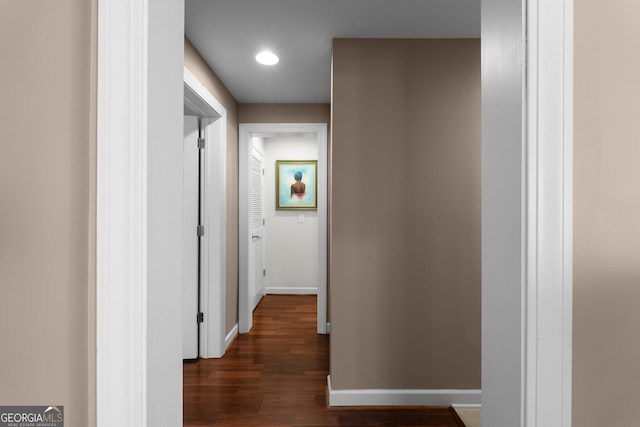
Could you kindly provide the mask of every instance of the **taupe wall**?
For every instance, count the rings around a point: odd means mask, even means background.
[[[638,29],[640,3],[626,0],[599,1],[593,0],[575,0],[574,161],[574,294],[573,425],[583,427],[622,426],[638,424],[637,405],[640,400],[640,315],[640,166],[640,80],[640,33]]]
[[[96,76],[95,37],[96,1],[67,0],[53,2],[0,2],[0,200],[0,341],[0,404],[5,405],[65,405],[66,425],[72,427],[95,426],[95,189],[95,100]]]
[[[330,104],[239,104],[239,123],[329,123],[330,119]]]
[[[184,65],[216,98],[227,109],[227,233],[226,274],[227,278],[226,297],[226,330],[228,334],[238,322],[238,105],[236,100],[207,64],[189,40],[185,36],[185,48]]]
[[[334,40],[333,51],[332,157],[331,306],[331,378],[335,389],[391,388],[418,389],[480,389],[480,40]]]

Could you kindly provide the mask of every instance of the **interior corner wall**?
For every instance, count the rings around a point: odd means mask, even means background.
[[[573,394],[572,409],[573,425],[583,427],[634,425],[638,423],[637,405],[640,400],[640,333],[640,311],[637,306],[640,299],[640,162],[640,128],[637,121],[640,116],[640,70],[638,18],[640,14],[640,3],[623,0],[603,2],[592,0],[574,0],[574,205]]]
[[[266,293],[317,293],[318,283],[318,211],[298,211],[276,210],[276,160],[318,160],[318,142],[315,135],[310,137],[296,136],[268,137],[264,139],[265,157],[265,207],[266,225],[265,229],[267,284],[266,282]],[[308,182],[308,178],[303,177],[303,182]]]
[[[202,57],[193,44],[185,36],[184,41],[184,65],[207,89],[223,106],[227,111],[227,158],[226,162],[227,172],[227,229],[226,234],[227,238],[226,249],[226,323],[225,328],[228,335],[238,322],[238,291],[239,281],[238,272],[239,266],[238,253],[238,214],[238,178],[239,174],[238,167],[238,104],[233,96]]]
[[[95,192],[97,25],[97,1],[69,0],[61,2],[0,2],[0,92],[2,96],[0,103],[0,233],[0,335],[2,342],[0,357],[0,401],[2,405],[64,405],[66,426],[95,426],[96,403],[95,376]]]
[[[331,259],[331,380],[333,389],[480,389],[481,354],[480,171],[480,42],[476,39],[383,40],[379,39],[336,39],[333,45]]]

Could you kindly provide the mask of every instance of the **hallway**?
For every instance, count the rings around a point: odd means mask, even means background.
[[[316,296],[266,295],[254,312],[254,326],[251,333],[240,335],[222,359],[210,359],[184,363],[183,373],[184,389],[184,427],[223,426],[407,426],[459,427],[446,408],[404,408],[328,409],[326,405],[326,379],[329,372],[329,337],[316,334]]]

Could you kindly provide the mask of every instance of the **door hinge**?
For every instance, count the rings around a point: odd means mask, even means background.
[[[263,276],[266,276],[266,269],[263,269]]]
[[[197,228],[197,233],[198,237],[204,236],[204,226],[202,225],[198,225]]]
[[[205,139],[203,138],[198,138],[198,149],[204,149],[205,147]]]
[[[204,313],[202,312],[198,312],[197,315],[197,323],[203,323],[204,321]]]
[[[263,219],[262,223],[263,221],[263,227],[266,223],[266,219]]]

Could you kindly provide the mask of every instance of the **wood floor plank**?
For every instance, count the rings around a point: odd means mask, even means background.
[[[326,404],[326,379],[329,372],[329,337],[316,334],[316,297],[311,295],[267,295],[254,311],[254,326],[251,332],[238,337],[223,358],[185,362],[183,366],[184,427],[232,426],[291,427],[378,426],[400,426],[458,427],[446,407],[412,408],[328,408]]]

